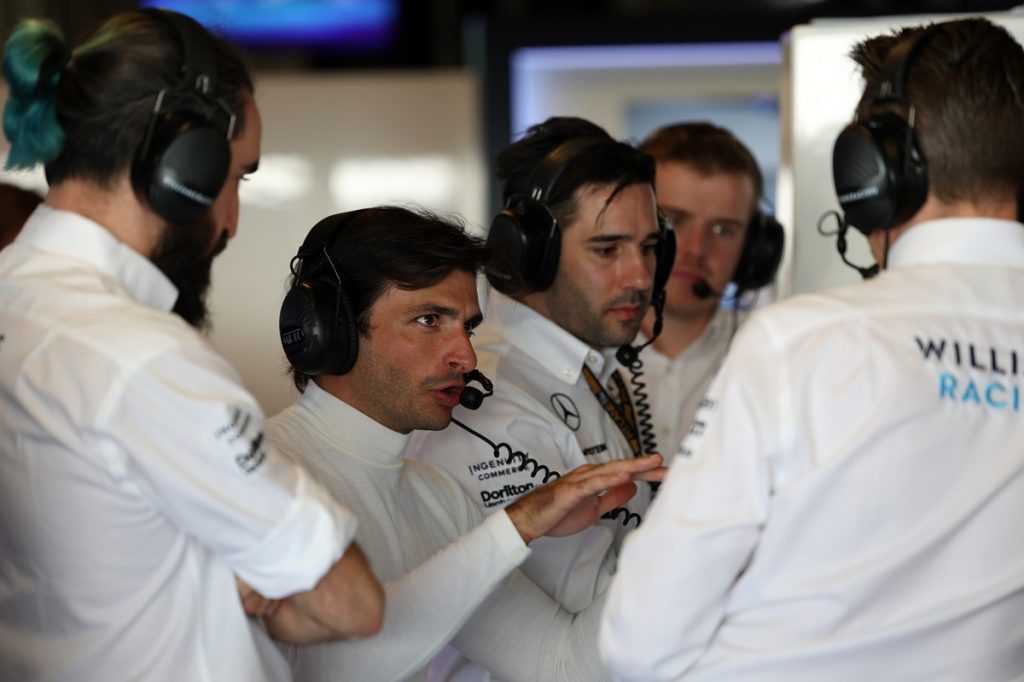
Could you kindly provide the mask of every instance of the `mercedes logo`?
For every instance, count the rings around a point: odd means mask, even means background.
[[[581,422],[580,414],[578,408],[570,397],[561,393],[556,393],[551,396],[551,404],[554,411],[559,418],[573,431],[577,431]]]

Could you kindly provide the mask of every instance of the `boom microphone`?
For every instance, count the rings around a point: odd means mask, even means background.
[[[459,400],[460,404],[470,410],[475,410],[479,408],[485,398],[493,394],[493,384],[483,373],[475,369],[462,375],[466,383],[474,381],[482,385],[486,393],[476,388],[467,385],[460,395]]]
[[[848,224],[840,218],[840,226],[836,235],[836,248],[843,263],[847,265],[858,272],[863,279],[869,279],[880,273],[880,266],[876,263],[869,267],[864,267],[851,262],[846,255],[847,246],[846,237],[846,232],[848,228]]]
[[[655,312],[655,321],[652,332],[651,338],[645,343],[639,346],[634,346],[627,344],[620,346],[616,352],[616,360],[625,367],[633,367],[639,360],[639,352],[650,345],[659,335],[662,329],[663,323],[663,314],[666,296],[665,289],[661,290],[653,293],[651,302],[651,306]]]
[[[720,299],[723,295],[723,294],[712,289],[709,283],[703,279],[699,279],[692,285],[691,290],[694,296],[700,299],[706,299],[713,298]]]
[[[880,271],[880,265],[876,263],[868,267],[864,267],[850,261],[846,256],[847,246],[846,234],[849,226],[842,214],[834,210],[828,210],[820,217],[817,224],[817,232],[823,236],[835,236],[835,247],[843,263],[857,271],[863,279],[868,279],[877,275]],[[834,217],[838,226],[834,232],[827,231],[822,227],[828,217]],[[886,245],[886,254],[888,251],[888,239]]]

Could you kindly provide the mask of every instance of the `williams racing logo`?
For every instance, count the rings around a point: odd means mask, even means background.
[[[1021,404],[1021,385],[1012,379],[1024,375],[1024,368],[1016,350],[982,345],[958,340],[915,337],[914,341],[924,361],[933,361],[945,368],[937,375],[937,393],[940,401],[968,405],[974,405],[988,410],[1020,412]]]
[[[534,489],[534,483],[526,483],[524,484],[506,484],[502,487],[496,490],[484,490],[480,491],[481,499],[485,507],[489,508],[510,502],[522,494]]]
[[[266,456],[264,434],[262,428],[262,419],[241,408],[232,407],[228,409],[228,421],[214,433],[215,438],[236,451],[235,460],[240,469],[246,473],[251,473],[261,466],[265,460]]]

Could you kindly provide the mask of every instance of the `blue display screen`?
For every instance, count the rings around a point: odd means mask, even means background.
[[[282,48],[310,48],[371,53],[392,49],[398,34],[399,13],[398,0],[242,0],[140,0],[140,6],[165,8],[191,16],[211,30],[236,43],[251,47]]]

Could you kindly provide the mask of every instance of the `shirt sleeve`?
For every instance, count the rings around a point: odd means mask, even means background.
[[[105,443],[112,468],[121,485],[148,498],[171,521],[225,560],[233,571],[260,593],[274,599],[313,588],[350,543],[357,527],[354,515],[330,499],[320,485],[266,444],[262,411],[240,384],[231,366],[203,344],[192,344],[159,354],[140,367],[122,373],[117,386],[107,393],[109,404],[99,407],[96,431],[114,435]]]
[[[519,571],[514,571],[480,607],[452,641],[462,654],[490,671],[493,677],[508,682],[535,682],[539,680],[557,680],[561,682],[595,682],[608,679],[597,652],[597,633],[604,601],[601,596],[579,614],[572,614],[562,608]]]
[[[328,672],[332,680],[403,680],[426,666],[432,657],[443,648],[503,579],[528,555],[529,551],[508,516],[502,511],[491,516],[406,575],[385,584],[385,611],[382,630],[373,637],[359,641],[341,641],[311,646],[288,648],[296,679],[323,679]],[[473,509],[478,520],[481,516]]]
[[[545,471],[553,471],[562,474],[586,463],[572,434],[531,411],[528,406],[496,395],[483,405],[480,412],[463,416],[475,435],[452,423],[446,429],[419,437],[413,443],[418,450],[412,456],[446,469],[484,514],[494,513],[529,491],[543,485]],[[615,530],[602,522],[568,537],[540,538],[532,543],[532,554],[520,568],[526,575],[568,610],[575,613],[581,611],[593,602],[595,595],[607,589],[617,558],[614,548]],[[523,470],[513,451],[525,452],[542,468],[535,471],[533,464]]]
[[[699,661],[723,620],[731,588],[750,560],[766,517],[770,490],[770,467],[789,424],[787,388],[782,380],[785,362],[771,345],[770,335],[753,320],[738,334],[731,352],[701,405],[690,431],[670,465],[670,471],[642,526],[625,541],[617,573],[612,582],[600,634],[600,651],[615,680],[678,680]]]

